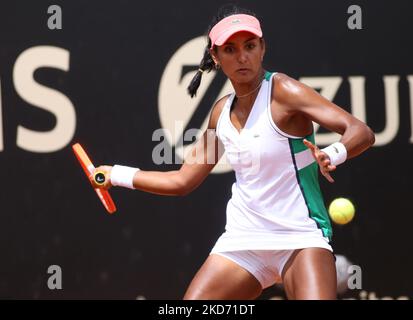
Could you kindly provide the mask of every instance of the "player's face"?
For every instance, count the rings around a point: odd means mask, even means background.
[[[220,65],[224,73],[232,80],[236,82],[243,83],[251,81],[262,71],[262,60],[265,53],[265,45],[264,40],[261,40],[256,36],[248,32],[239,32],[230,37],[224,45],[218,47],[214,55],[215,58]]]

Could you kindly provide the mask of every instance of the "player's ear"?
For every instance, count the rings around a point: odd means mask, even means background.
[[[209,52],[214,62],[215,66],[219,66],[219,62],[216,51],[215,49],[209,49]]]
[[[262,38],[261,37],[260,42],[262,49],[261,58],[261,60],[262,62],[265,55],[266,49],[266,44],[264,38]]]

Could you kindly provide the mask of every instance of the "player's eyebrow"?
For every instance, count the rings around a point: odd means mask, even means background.
[[[244,43],[246,43],[256,38],[255,36],[252,37],[244,41]],[[223,45],[234,45],[234,43],[232,42],[227,42]]]

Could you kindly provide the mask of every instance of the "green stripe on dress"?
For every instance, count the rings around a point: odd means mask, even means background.
[[[318,178],[318,164],[314,161],[313,163],[299,170],[297,176],[306,204],[308,208],[310,217],[315,221],[317,225],[322,231],[324,236],[329,238],[331,242],[332,230],[331,224],[320,188]],[[290,143],[294,155],[307,149],[303,142],[303,138],[297,139],[290,139]],[[304,138],[315,144],[314,133]],[[296,165],[295,168],[297,170]]]
[[[268,71],[266,71],[264,77],[266,81],[269,81],[273,73]]]

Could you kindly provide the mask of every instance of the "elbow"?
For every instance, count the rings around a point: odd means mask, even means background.
[[[177,196],[186,196],[193,192],[196,188],[197,190],[198,185],[196,185],[192,183],[185,183],[180,185],[177,190]]]
[[[186,196],[190,194],[192,190],[188,189],[190,188],[183,187],[181,187],[177,189],[176,194],[178,196],[182,197]]]
[[[188,188],[183,188],[178,190],[177,196],[183,197],[188,195],[193,192],[195,188],[190,188],[186,187]]]
[[[178,173],[175,177],[174,181],[174,185],[175,195],[180,196],[187,196],[199,186],[201,182],[196,177]]]
[[[376,138],[375,140],[375,135],[374,133],[368,125],[363,122],[359,121],[358,122],[354,124],[354,132],[357,136],[359,141],[359,146],[365,150],[369,148],[374,145]]]
[[[184,182],[186,181],[179,180],[176,182],[175,191],[175,195],[181,197],[189,195],[193,190],[194,189],[190,187],[189,183]]]

